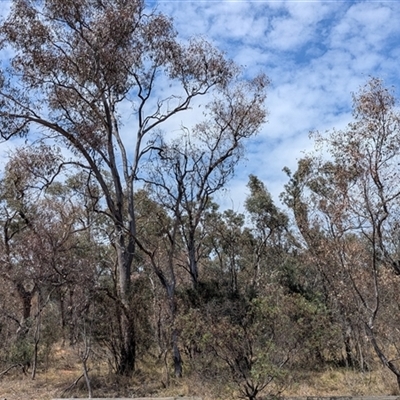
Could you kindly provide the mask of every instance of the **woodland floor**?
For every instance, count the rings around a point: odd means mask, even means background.
[[[0,400],[48,400],[59,397],[88,397],[83,377],[70,390],[66,391],[77,379],[83,373],[75,352],[70,349],[58,349],[53,361],[46,371],[38,370],[35,380],[31,379],[30,370],[26,375],[19,369],[15,368],[0,377]],[[290,382],[282,396],[340,396],[351,395],[355,396],[380,395],[399,395],[395,380],[387,370],[382,368],[372,372],[361,373],[343,369],[333,369],[318,373],[302,372],[294,373],[290,378]],[[94,371],[92,381],[94,397],[122,397],[169,396],[199,396],[206,400],[232,400],[232,394],[227,397],[222,386],[217,384],[205,387],[203,382],[198,382],[194,379],[188,380],[183,379],[178,382],[174,382],[168,389],[163,388],[161,382],[156,379],[152,381],[139,376],[133,378],[132,382],[113,382],[108,378],[96,376]]]

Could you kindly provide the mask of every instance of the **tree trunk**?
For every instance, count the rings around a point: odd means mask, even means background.
[[[120,315],[121,342],[121,346],[119,358],[119,364],[117,370],[118,374],[129,376],[135,371],[136,351],[136,338],[133,313],[131,311],[131,271],[132,255],[128,253],[125,249],[124,241],[122,233],[120,235],[119,246],[117,247],[118,265],[118,293],[122,308]]]
[[[126,316],[124,312],[122,312],[121,319],[121,330],[122,340],[119,358],[119,364],[117,368],[117,373],[120,375],[130,376],[134,372],[135,368],[136,354],[136,340],[134,328],[134,323],[133,319]]]
[[[174,373],[176,378],[181,378],[183,373],[182,368],[182,360],[180,352],[178,345],[178,333],[175,327],[172,333],[173,351],[174,371]]]
[[[34,380],[36,376],[37,367],[38,363],[38,350],[40,339],[41,318],[40,299],[40,295],[38,295],[38,310],[36,324],[34,336],[34,350],[32,364],[32,371],[31,376],[32,380]]]
[[[17,282],[16,284],[16,288],[22,302],[22,304],[23,324],[25,324],[28,319],[30,318],[31,314],[31,310],[33,294],[34,294],[35,288],[34,289],[30,291],[26,290],[21,282]]]
[[[16,282],[16,287],[17,291],[22,303],[22,318],[19,327],[17,331],[18,337],[20,340],[25,339],[30,329],[30,325],[29,321],[31,317],[32,299],[35,291],[35,287],[30,291],[25,289],[25,288],[21,282]]]
[[[377,339],[376,341],[375,333],[372,327],[368,324],[366,324],[366,328],[367,334],[372,344],[377,355],[381,361],[384,366],[387,367],[396,377],[399,390],[400,388],[400,371],[390,359],[389,361],[378,344]]]
[[[198,284],[198,267],[196,253],[194,234],[190,234],[189,237],[188,248],[189,266],[189,270],[192,282],[193,288],[197,290]]]

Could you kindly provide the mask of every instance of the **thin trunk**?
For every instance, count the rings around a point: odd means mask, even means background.
[[[168,356],[169,352],[167,351],[165,351],[164,356],[164,362],[166,374],[166,378],[165,387],[169,387],[170,383],[170,372],[169,367]]]
[[[40,332],[41,318],[40,299],[40,295],[38,295],[38,312],[37,316],[36,325],[34,336],[34,348],[31,378],[34,380],[36,376],[38,357],[38,348],[40,340]]]
[[[236,293],[238,292],[237,277],[236,266],[235,257],[234,255],[230,257],[230,277],[231,283],[230,281],[231,287],[231,289],[232,293]]]
[[[198,285],[198,266],[196,254],[195,243],[194,235],[190,235],[188,245],[189,268],[189,270],[194,290],[195,289],[197,289]]]
[[[71,287],[69,290],[68,303],[68,309],[67,318],[69,329],[69,342],[70,346],[73,346],[75,341],[74,333],[75,331],[74,312],[73,313],[74,299],[74,291]]]
[[[181,378],[183,374],[183,370],[182,365],[183,364],[179,348],[179,333],[175,326],[175,322],[177,311],[176,303],[175,298],[175,278],[173,274],[173,283],[169,284],[165,281],[165,287],[169,298],[169,302],[171,318],[171,325],[172,329],[171,336],[172,349],[174,369],[174,374],[176,378]]]
[[[387,359],[387,358],[378,344],[375,335],[373,328],[372,329],[370,325],[366,324],[366,328],[368,336],[372,344],[377,355],[381,361],[383,365],[389,369],[396,377],[399,389],[400,389],[400,370],[396,367],[392,361]]]
[[[178,333],[176,329],[174,328],[172,333],[173,351],[174,371],[175,377],[177,378],[181,378],[183,373],[182,368],[182,360],[178,344]]]
[[[62,344],[63,348],[65,346],[66,334],[66,320],[65,311],[64,296],[62,292],[63,291],[60,291],[59,296],[60,296],[59,301],[60,313],[62,332]]]
[[[153,253],[141,247],[150,258],[153,269],[166,293],[168,301],[171,320],[171,342],[173,356],[174,370],[175,377],[182,378],[182,360],[178,344],[179,342],[179,333],[175,326],[175,321],[177,312],[176,307],[175,291],[176,285],[176,280],[174,270],[174,256],[176,243],[175,239],[178,229],[178,219],[174,226],[173,232],[170,237],[171,250],[168,255],[169,280],[166,276],[163,270],[158,265]]]
[[[171,256],[169,261],[171,274],[171,278],[172,282],[168,283],[165,279],[163,280],[165,287],[169,300],[169,304],[171,316],[171,324],[172,328],[171,337],[173,357],[174,369],[174,374],[176,378],[181,378],[183,373],[182,368],[182,360],[179,348],[179,332],[175,327],[175,323],[177,311],[177,308],[175,296],[175,284],[176,286],[175,276],[173,270],[173,261]]]
[[[346,332],[346,336],[344,340],[345,348],[345,362],[346,368],[352,368],[355,366],[354,363],[352,351],[351,346],[351,341],[350,337]]]
[[[92,398],[93,396],[92,388],[90,379],[89,374],[89,370],[87,364],[91,351],[91,345],[90,340],[91,340],[86,330],[86,326],[85,324],[83,330],[82,334],[83,338],[84,348],[81,354],[80,353],[82,363],[83,373],[85,380],[88,392],[88,398]]]
[[[359,364],[360,370],[361,372],[365,372],[365,368],[364,361],[363,350],[360,342],[358,339],[357,345],[359,356]]]

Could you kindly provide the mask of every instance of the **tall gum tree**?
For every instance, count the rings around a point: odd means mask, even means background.
[[[319,266],[325,281],[333,292],[334,301],[340,304],[340,313],[353,331],[358,321],[362,321],[361,337],[366,335],[379,359],[395,376],[400,387],[400,367],[398,363],[398,350],[395,358],[393,349],[397,349],[398,338],[397,329],[389,328],[396,325],[397,315],[389,315],[394,303],[398,304],[399,247],[398,220],[400,209],[399,169],[400,133],[400,116],[393,93],[383,85],[381,80],[372,77],[353,98],[354,107],[353,111],[354,121],[343,131],[330,131],[326,136],[316,135],[317,151],[300,161],[298,169],[287,186],[287,204],[293,209],[298,227],[315,262]],[[346,353],[350,362],[350,342],[346,341]]]
[[[145,11],[145,4],[139,0],[14,0],[9,14],[0,27],[1,44],[13,55],[1,73],[0,82],[0,130],[4,140],[23,135],[36,139],[55,141],[71,151],[77,166],[92,173],[102,190],[106,205],[106,212],[114,227],[113,244],[117,252],[118,266],[118,302],[120,306],[122,341],[118,373],[129,374],[135,369],[136,345],[134,326],[134,313],[131,302],[131,271],[138,239],[135,216],[134,188],[139,166],[152,145],[149,134],[167,123],[177,114],[189,109],[195,98],[217,94],[215,105],[222,111],[214,116],[228,128],[235,122],[235,115],[223,113],[233,111],[228,105],[234,100],[227,95],[227,89],[236,85],[236,99],[243,99],[242,113],[251,113],[255,99],[263,98],[264,87],[258,78],[247,84],[255,86],[251,96],[247,96],[248,85],[241,86],[238,68],[205,40],[191,40],[186,45],[179,42],[170,19],[162,14]],[[129,124],[123,128],[123,110],[132,109]],[[257,130],[259,126],[240,125],[236,127],[246,133]]]
[[[150,194],[163,208],[170,218],[168,231],[167,257],[163,257],[164,263],[156,262],[155,255],[158,251],[147,251],[154,271],[167,294],[171,317],[174,322],[177,312],[175,296],[176,284],[176,269],[178,265],[188,272],[194,290],[198,289],[201,278],[199,270],[199,260],[204,250],[204,230],[202,224],[213,195],[224,187],[232,176],[243,153],[243,141],[256,133],[265,121],[266,113],[263,105],[265,98],[264,90],[269,82],[265,76],[260,75],[250,82],[241,82],[222,89],[207,105],[203,113],[204,120],[190,128],[184,127],[180,136],[171,140],[166,140],[160,132],[153,136],[153,147],[148,159],[147,168],[143,168],[145,173],[138,176],[151,188]],[[171,341],[173,346],[175,376],[182,376],[182,362],[178,346],[179,332],[173,328]],[[187,257],[185,263],[180,260],[182,253]],[[166,229],[160,227],[161,232]]]
[[[185,244],[187,256],[187,264],[185,268],[189,274],[195,290],[199,282],[199,255],[202,244],[197,236],[204,215],[213,195],[226,186],[243,154],[243,141],[256,133],[265,121],[266,113],[263,105],[265,98],[264,90],[270,81],[264,76],[258,76],[254,80],[223,89],[208,105],[203,113],[204,121],[196,124],[191,128],[182,127],[182,135],[168,142],[158,135],[154,139],[154,147],[147,175],[143,180],[153,188],[153,192],[158,201],[167,209],[177,223]]]

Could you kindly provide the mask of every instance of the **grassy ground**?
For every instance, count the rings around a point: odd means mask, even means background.
[[[25,375],[21,370],[16,368],[0,377],[0,400],[49,400],[56,397],[68,396],[73,397],[87,397],[86,385],[83,378],[73,385],[82,372],[76,352],[70,349],[63,349],[59,348],[56,352],[54,358],[46,370],[39,370],[35,379],[31,379],[30,371]],[[381,368],[365,374],[344,369],[333,369],[318,373],[302,372],[294,373],[288,377],[288,385],[283,394],[289,396],[358,395],[399,395],[394,377],[385,369]],[[172,382],[167,389],[163,383],[162,374],[149,377],[148,370],[145,374],[139,370],[130,381],[117,381],[108,374],[95,369],[91,372],[94,397],[119,397],[166,396],[200,396],[205,400],[225,400],[232,399],[232,392],[228,391],[224,382],[218,382],[217,378],[214,384],[206,385],[195,378],[183,379],[178,382]]]

